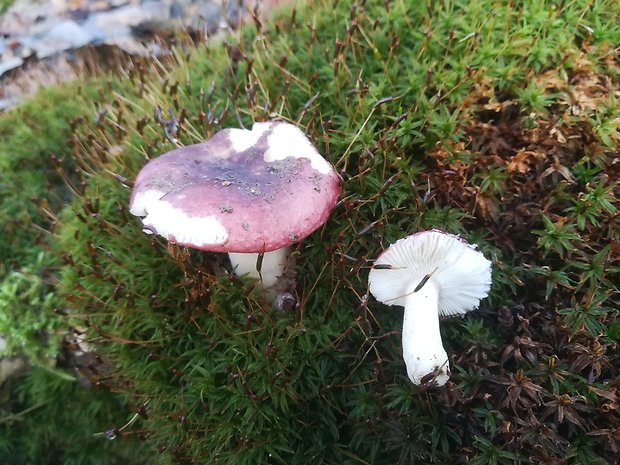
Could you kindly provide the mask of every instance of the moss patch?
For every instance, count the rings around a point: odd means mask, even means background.
[[[140,417],[129,429],[118,424],[115,436],[143,436],[158,452],[159,462],[280,463],[520,463],[562,460],[566,463],[612,463],[617,452],[616,394],[618,323],[618,169],[616,160],[619,27],[608,13],[618,9],[614,2],[573,2],[561,8],[530,2],[522,6],[487,3],[322,2],[249,27],[222,43],[172,56],[171,72],[159,63],[140,62],[127,70],[123,90],[100,102],[99,112],[76,124],[71,163],[80,168],[64,176],[77,196],[57,222],[54,247],[63,263],[59,286],[77,326],[90,328],[88,336],[116,366],[113,373],[95,365],[88,375],[91,381],[123,393]],[[253,284],[230,276],[224,257],[179,248],[143,234],[138,220],[126,212],[131,181],[145,161],[177,146],[203,140],[221,127],[247,125],[276,116],[300,124],[343,177],[343,196],[327,225],[297,246],[297,308],[290,314],[277,313],[264,302]],[[400,311],[381,306],[367,296],[367,273],[373,259],[389,244],[408,233],[434,227],[461,234],[494,261],[494,282],[491,295],[471,317],[443,322],[444,341],[453,369],[452,379],[445,389],[416,388],[407,381],[400,351]]]

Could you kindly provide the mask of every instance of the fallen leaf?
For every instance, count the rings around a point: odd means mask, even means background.
[[[509,172],[527,173],[531,169],[531,165],[537,161],[546,158],[546,155],[543,153],[535,151],[521,151],[514,155],[507,164],[507,168]]]

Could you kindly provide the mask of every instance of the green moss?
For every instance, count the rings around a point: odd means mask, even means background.
[[[127,406],[111,393],[86,389],[64,373],[50,368],[37,368],[1,387],[2,404],[0,408],[0,455],[5,465],[87,465],[140,463],[148,457],[137,442],[124,440],[121,433],[115,442],[108,440],[105,434],[115,422],[123,421],[123,415],[130,417]]]
[[[35,263],[19,270],[5,273],[0,268],[0,333],[6,341],[6,347],[0,352],[0,356],[25,356],[31,364],[48,364],[56,355],[59,348],[59,336],[56,332],[57,328],[63,323],[63,319],[54,314],[54,310],[59,301],[54,295],[49,285],[47,285],[42,277],[45,264],[45,257],[41,254]]]
[[[217,462],[233,464],[288,463],[523,463],[566,458],[569,463],[612,463],[616,455],[608,435],[614,420],[611,402],[617,370],[618,264],[617,198],[618,174],[611,149],[618,141],[614,129],[620,114],[609,96],[617,91],[617,49],[620,27],[601,11],[618,11],[614,2],[573,2],[561,8],[529,1],[524,5],[464,2],[408,3],[406,2],[322,2],[304,7],[205,48],[175,54],[169,71],[159,63],[140,63],[127,69],[122,90],[98,102],[103,111],[77,123],[73,163],[80,168],[69,184],[79,194],[60,216],[53,246],[63,264],[58,288],[77,327],[89,327],[88,337],[114,362],[115,372],[92,371],[90,380],[120,392],[142,413],[126,434],[141,434],[158,454],[153,463]],[[142,233],[140,222],[127,213],[130,182],[147,159],[174,148],[176,139],[186,144],[205,139],[221,127],[246,125],[275,116],[298,123],[343,176],[343,197],[326,225],[297,246],[297,309],[288,315],[269,308],[251,283],[231,277],[224,257],[183,249]],[[464,235],[494,261],[493,293],[472,316],[443,323],[442,330],[454,373],[446,389],[415,388],[407,381],[400,351],[401,311],[380,305],[367,295],[367,273],[373,259],[389,244],[408,233],[435,227]]]
[[[58,174],[51,157],[57,157],[59,166],[69,169],[73,165],[63,159],[71,154],[72,121],[96,106],[92,102],[100,92],[102,81],[92,80],[84,83],[46,89],[10,112],[0,114],[0,254],[0,333],[7,346],[0,355],[4,361],[13,356],[25,361],[25,372],[17,378],[3,379],[0,388],[0,459],[5,465],[56,464],[138,463],[143,454],[135,441],[124,441],[127,445],[119,447],[92,434],[112,427],[131,413],[123,401],[109,393],[85,389],[69,371],[77,368],[65,360],[65,351],[71,346],[65,338],[69,326],[62,315],[64,303],[53,291],[56,269],[55,259],[45,253],[45,241],[54,219],[54,214],[69,198],[68,189]]]
[[[89,110],[101,86],[101,82],[93,81],[79,88],[77,84],[60,87],[52,87],[43,90],[35,97],[24,102],[18,107],[0,116],[0,216],[4,219],[0,225],[0,255],[8,265],[26,265],[28,261],[36,259],[40,249],[33,246],[33,238],[41,229],[50,223],[32,199],[45,198],[52,203],[46,207],[48,211],[57,209],[68,198],[66,188],[56,174],[50,157],[55,156],[61,159],[70,154],[71,121]]]
[[[3,0],[1,1],[0,2],[0,13],[2,13],[6,12],[13,3],[13,0]]]

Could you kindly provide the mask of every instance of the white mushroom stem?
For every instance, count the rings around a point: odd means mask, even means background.
[[[406,296],[405,301],[402,335],[403,357],[406,365],[408,376],[414,384],[419,385],[423,377],[436,371],[436,376],[433,380],[438,386],[442,386],[449,380],[449,364],[447,354],[443,347],[439,327],[438,304],[438,288],[429,280],[416,292],[412,292]]]
[[[260,280],[263,288],[268,289],[274,286],[278,280],[284,273],[290,249],[289,247],[285,247],[264,253],[259,273],[258,264],[260,254],[256,253],[235,253],[229,252],[229,257],[234,271],[237,276],[248,276]]]

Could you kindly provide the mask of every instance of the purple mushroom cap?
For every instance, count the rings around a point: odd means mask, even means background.
[[[307,236],[324,223],[337,201],[340,191],[339,179],[331,164],[322,157],[298,127],[284,122],[254,123],[252,130],[224,129],[203,143],[176,149],[150,161],[140,172],[135,181],[130,203],[131,213],[142,218],[145,231],[159,234],[176,243],[208,251],[252,253],[267,252],[291,245]]]

